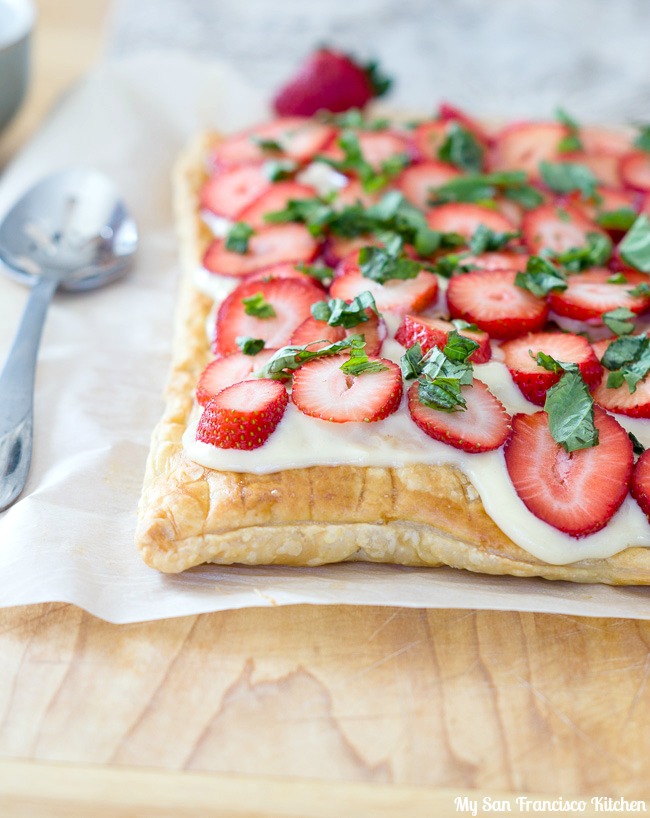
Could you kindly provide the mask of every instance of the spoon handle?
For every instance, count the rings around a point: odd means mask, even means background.
[[[12,504],[22,491],[26,482],[31,461],[33,426],[33,398],[35,373],[38,350],[47,309],[58,284],[54,278],[41,277],[32,288],[17,332],[0,378],[0,512]]]

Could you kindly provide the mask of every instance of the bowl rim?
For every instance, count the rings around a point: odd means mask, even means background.
[[[0,0],[0,8],[9,22],[8,28],[6,32],[0,32],[0,51],[9,48],[22,40],[30,34],[34,26],[36,18],[36,7],[33,0]]]

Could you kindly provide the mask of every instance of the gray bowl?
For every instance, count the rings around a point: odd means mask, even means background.
[[[0,0],[0,132],[8,124],[18,110],[23,100],[28,84],[30,40],[35,18],[35,10],[32,0]]]

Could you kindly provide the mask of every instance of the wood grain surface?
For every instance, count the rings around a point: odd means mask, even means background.
[[[49,604],[0,611],[0,758],[0,815],[7,817],[197,815],[283,817],[453,815],[453,793],[538,793],[647,799],[650,806],[650,622],[509,613],[305,606],[243,610],[128,626],[110,626],[69,605]],[[34,83],[25,109],[0,141],[0,165],[22,145],[66,86],[82,74],[99,53],[107,0],[41,0],[34,55]]]

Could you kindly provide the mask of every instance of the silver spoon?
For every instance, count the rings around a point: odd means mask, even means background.
[[[138,241],[137,229],[112,183],[99,172],[75,169],[57,173],[48,177],[32,188],[13,206],[0,225],[0,268],[10,276],[28,284],[31,290],[23,316],[0,378],[0,511],[8,507],[22,492],[28,475],[32,450],[34,381],[38,348],[48,306],[56,290],[83,291],[103,285],[125,274],[131,265]]]

